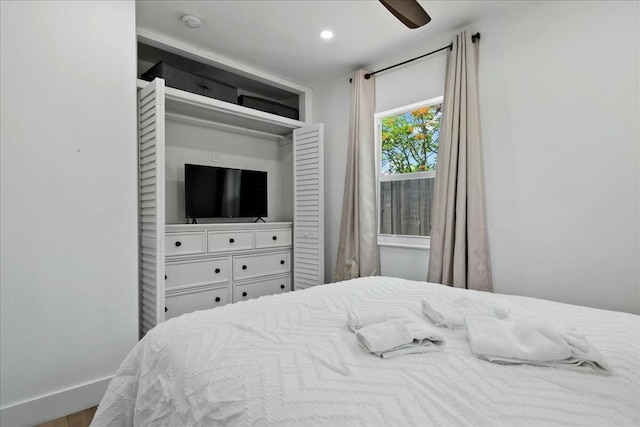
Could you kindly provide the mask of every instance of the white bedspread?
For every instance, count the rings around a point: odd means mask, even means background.
[[[355,280],[243,302],[175,318],[154,328],[128,355],[109,386],[91,426],[210,426],[214,425],[365,426],[529,426],[533,425],[640,426],[640,316],[519,297],[484,294],[431,284],[382,277]],[[421,300],[441,301],[463,295],[473,298],[491,298],[538,312],[555,325],[574,325],[599,350],[612,368],[612,376],[525,365],[507,366],[482,361],[471,354],[464,329],[441,329],[448,344],[443,352],[411,355],[385,360],[364,351],[347,325],[347,309],[357,305],[389,310],[405,307],[420,321],[428,321],[421,313]]]

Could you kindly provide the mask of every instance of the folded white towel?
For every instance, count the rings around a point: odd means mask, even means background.
[[[439,351],[443,349],[445,343],[444,338],[436,329],[426,325],[392,319],[382,322],[369,325],[357,330],[356,335],[359,343],[368,351],[373,354],[383,358],[389,358],[407,354],[412,354]]]
[[[466,322],[468,337],[472,352],[477,355],[497,356],[506,359],[528,360],[533,362],[562,360],[571,356],[571,349],[558,331],[542,319],[529,318],[512,321],[504,321],[496,318],[484,316],[468,316]]]
[[[348,321],[350,329],[354,332],[363,327],[372,324],[383,322],[395,316],[393,314],[383,310],[365,307],[352,307],[347,312]]]
[[[567,343],[571,347],[583,352],[588,352],[590,347],[590,346],[585,335],[574,330],[567,329],[565,330],[561,330],[560,333]]]
[[[599,373],[610,373],[609,366],[597,350],[590,345],[585,336],[574,331],[559,331],[544,319],[539,317],[532,317],[507,320],[484,316],[466,316],[466,329],[472,353],[477,357],[494,363],[515,364],[529,364],[538,366],[561,367],[581,370],[586,369],[592,369]]]
[[[440,304],[434,303],[430,303],[423,298],[421,306],[422,311],[432,322],[441,327],[456,328],[460,328],[464,326],[466,316],[473,315],[490,316],[500,318],[507,318],[511,311],[508,306],[500,304],[493,305],[478,299],[472,300],[465,297],[461,297],[450,301],[444,302]]]

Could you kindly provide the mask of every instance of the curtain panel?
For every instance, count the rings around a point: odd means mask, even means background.
[[[492,292],[492,280],[487,233],[479,117],[478,84],[478,43],[473,44],[470,33],[463,32],[454,39],[452,50],[448,53],[442,118],[432,210],[431,245],[427,281],[451,286]]]
[[[379,256],[377,240],[376,176],[374,123],[375,101],[375,85],[373,76],[369,79],[364,78],[365,70],[358,70],[352,80],[352,91],[349,136],[342,214],[335,277],[335,282],[358,277],[379,275]]]

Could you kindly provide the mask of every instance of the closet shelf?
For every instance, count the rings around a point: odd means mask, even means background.
[[[288,118],[215,99],[195,94],[169,87],[165,87],[165,108],[168,113],[214,123],[221,123],[231,128],[242,128],[279,136],[288,135],[295,129],[303,127],[306,123]],[[137,79],[137,88],[144,88],[149,82]]]

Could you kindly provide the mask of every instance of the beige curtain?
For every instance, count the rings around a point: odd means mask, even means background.
[[[368,80],[364,78],[365,70],[358,70],[352,80],[352,91],[349,138],[341,223],[335,277],[335,282],[363,276],[379,275],[379,258],[377,242],[377,223],[376,198],[374,117],[375,103],[375,85],[373,76]]]
[[[458,287],[492,292],[492,283],[487,234],[478,105],[478,42],[472,44],[471,35],[463,32],[456,37],[448,55],[442,121],[432,208],[431,248],[429,258],[428,281]]]

